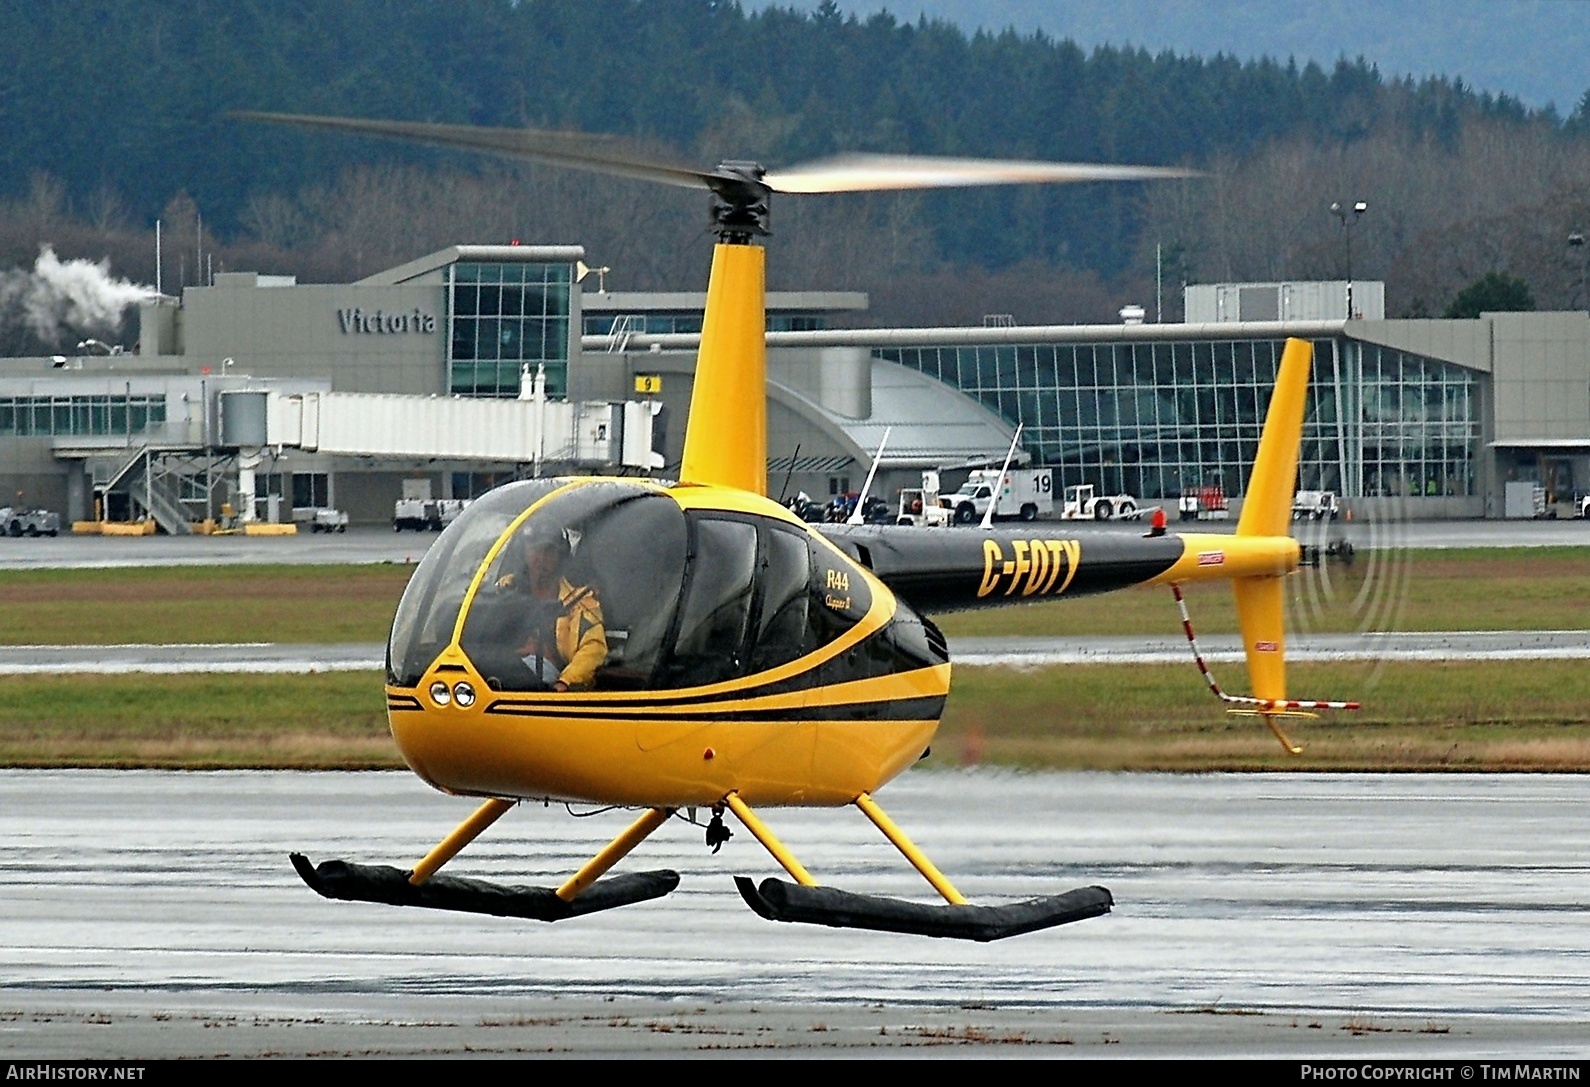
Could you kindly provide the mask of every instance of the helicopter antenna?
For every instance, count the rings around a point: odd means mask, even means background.
[[[1018,424],[998,479],[991,495],[988,507],[985,513],[980,527],[987,532],[991,527],[995,509],[998,503],[1000,492],[1004,485],[1004,481],[1019,440],[1022,429],[1022,424]]]
[[[779,502],[782,506],[786,498],[788,486],[791,481],[802,443],[797,442],[794,448],[789,466],[779,497]]]
[[[892,429],[887,425],[858,498],[856,506],[848,520],[848,524],[859,525],[864,523],[863,510]]]

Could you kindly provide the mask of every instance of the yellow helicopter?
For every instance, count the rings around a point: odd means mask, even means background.
[[[766,496],[765,249],[770,195],[1185,176],[1165,168],[866,155],[831,159],[773,173],[749,161],[699,171],[630,154],[602,140],[562,133],[257,113],[241,117],[519,156],[710,191],[717,236],[679,480],[531,479],[503,486],[474,503],[433,545],[401,598],[389,642],[386,691],[391,731],[408,765],[436,789],[486,800],[412,869],[291,857],[302,879],[324,896],[553,921],[665,896],[679,884],[671,870],[602,877],[675,814],[700,807],[713,813],[705,835],[714,851],[730,835],[722,816],[731,812],[794,880],[735,878],[744,900],[763,918],[987,941],[1101,915],[1113,902],[1102,886],[993,907],[971,905],[877,804],[873,794],[928,751],[950,690],[950,654],[929,614],[1157,584],[1223,579],[1233,583],[1254,696],[1221,698],[1265,720],[1292,751],[1275,718],[1345,704],[1286,698],[1281,579],[1301,562],[1289,526],[1312,346],[1288,342],[1235,535],[1172,534],[1160,523],[1144,536],[1087,528],[809,525]],[[588,802],[642,809],[630,827],[557,888],[505,886],[437,872],[520,800]],[[946,900],[934,905],[822,887],[756,812],[766,807],[857,806]]]

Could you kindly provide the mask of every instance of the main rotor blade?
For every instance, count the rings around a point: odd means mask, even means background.
[[[317,116],[239,110],[228,115],[235,118],[406,140],[433,145],[523,158],[682,187],[708,189],[715,175],[646,157],[621,146],[613,137],[564,132]]]
[[[1196,177],[1197,171],[1171,167],[1163,167],[872,154],[846,154],[769,172],[762,180],[773,192],[811,194],[1042,183],[1063,183]]]

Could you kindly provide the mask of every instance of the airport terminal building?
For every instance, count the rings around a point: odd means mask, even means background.
[[[769,476],[773,493],[804,491],[816,499],[858,488],[887,430],[876,493],[889,499],[927,468],[957,469],[1002,461],[1019,424],[1019,460],[1054,468],[1056,487],[1086,482],[1158,502],[1212,484],[1239,500],[1285,339],[1304,337],[1316,346],[1299,486],[1337,491],[1350,504],[1396,501],[1415,516],[1501,517],[1507,481],[1536,481],[1561,501],[1590,486],[1590,316],[1583,312],[1488,314],[1472,320],[1385,320],[1378,284],[1278,284],[1189,287],[1185,324],[848,329],[867,299],[851,292],[794,292],[769,295]],[[213,419],[219,392],[244,387],[378,393],[424,399],[521,397],[528,375],[541,374],[547,397],[585,402],[661,401],[663,475],[678,466],[705,295],[590,291],[579,246],[457,246],[353,283],[311,285],[249,272],[216,274],[213,283],[141,308],[136,344],[110,356],[0,360],[0,485],[9,503],[53,507],[73,519],[140,514],[160,464],[190,510],[224,495],[228,450]],[[389,521],[394,499],[418,486],[439,497],[468,497],[533,468],[527,463],[435,459],[424,454],[346,457],[286,448],[264,451],[259,500],[275,494],[280,508],[337,505],[359,522]]]
[[[995,322],[986,327],[769,332],[770,360],[784,352],[867,353],[875,387],[919,374],[976,402],[1007,426],[1021,425],[1020,449],[1037,465],[1054,468],[1056,490],[1081,482],[1163,503],[1192,488],[1216,486],[1240,501],[1285,341],[1296,336],[1313,342],[1315,361],[1300,461],[1299,488],[1333,491],[1361,507],[1392,503],[1409,517],[1502,517],[1506,482],[1538,482],[1557,503],[1590,489],[1590,316],[1584,312],[1487,314],[1473,320],[1385,320],[1381,283],[1214,284],[1188,288],[1186,323],[1026,327]],[[916,421],[890,401],[850,407],[817,397],[855,442],[850,468],[863,474],[887,424],[904,429],[909,444]],[[689,352],[685,337],[636,337],[625,355],[632,372],[654,364],[655,349]],[[913,451],[891,438],[882,461],[893,487],[912,485]],[[791,387],[797,379],[785,365],[816,382],[816,359],[769,365]],[[770,465],[780,467],[779,445],[770,444]],[[997,463],[1004,450],[991,446],[984,455]]]

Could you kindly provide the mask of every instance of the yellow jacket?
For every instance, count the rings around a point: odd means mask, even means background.
[[[561,611],[555,621],[555,647],[538,645],[538,635],[534,632],[517,650],[521,656],[542,655],[554,663],[562,662],[558,680],[575,690],[592,687],[597,669],[605,662],[608,652],[601,605],[594,589],[587,586],[575,586],[560,576],[558,598]],[[499,589],[518,588],[523,574],[507,574],[496,582]]]
[[[559,655],[566,662],[558,678],[575,690],[588,688],[593,684],[596,671],[605,662],[608,650],[601,606],[594,590],[588,586],[574,587],[569,581],[560,578],[559,599],[565,610],[556,623],[556,639]]]

